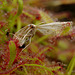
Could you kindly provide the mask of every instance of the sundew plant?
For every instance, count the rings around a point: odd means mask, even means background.
[[[65,0],[64,2],[60,0],[61,4],[58,4],[59,1],[55,0],[57,1],[39,0],[0,0],[0,75],[75,75],[75,36],[75,27],[74,25],[75,19],[74,15],[75,17],[74,11],[71,11],[69,7],[68,12],[67,9],[65,6],[60,6],[65,4],[68,8],[67,4],[72,6],[72,3],[74,3],[74,1],[70,2],[69,0],[68,2]],[[60,11],[61,7],[63,12]],[[65,10],[67,11],[64,11],[64,7],[65,7]],[[57,11],[54,10],[56,9]]]

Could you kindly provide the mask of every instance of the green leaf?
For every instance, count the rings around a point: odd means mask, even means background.
[[[49,48],[48,46],[47,48],[46,48],[39,53],[38,56],[42,55],[41,54],[46,52]]]
[[[44,21],[44,22],[48,23],[53,22],[53,19],[46,13],[40,10],[39,12],[41,16]]]
[[[36,64],[25,64],[25,66],[32,66],[39,67],[43,68],[51,73],[51,75],[54,75],[50,69],[44,66]]]
[[[28,74],[27,70],[24,65],[23,68],[24,69],[25,75],[29,75]]]
[[[69,33],[70,27],[65,27],[65,28],[61,34],[62,35],[66,35],[67,33],[68,31]]]
[[[36,41],[38,43],[43,41],[49,37],[51,35],[45,35],[43,36]]]
[[[18,0],[18,4],[19,4],[17,15],[20,15],[22,13],[23,7],[23,1],[22,0]]]
[[[17,31],[21,29],[21,22],[20,17],[18,17],[17,22]]]
[[[25,72],[18,70],[16,70],[17,75],[25,75]]]
[[[16,47],[14,42],[12,41],[11,40],[9,44],[10,56],[9,67],[11,66],[14,61],[16,57]]]
[[[16,4],[17,2],[17,0],[13,0],[13,4]]]
[[[69,64],[65,75],[71,75],[72,72],[75,65],[75,55],[71,60]]]
[[[28,16],[33,19],[35,19],[35,17],[27,12],[25,11],[26,12],[23,11],[22,13]]]
[[[64,50],[68,48],[68,43],[64,41],[60,40],[58,43],[58,47],[62,49],[60,50]]]
[[[15,23],[15,20],[19,17],[22,12],[23,8],[23,1],[22,0],[18,0],[18,5],[19,3],[18,10],[18,11],[16,15],[12,18],[12,22],[10,24],[11,28],[10,26],[11,33],[13,31],[13,27]]]
[[[1,30],[0,33],[0,35],[3,35],[4,34]]]
[[[57,71],[62,67],[58,66],[53,67],[55,68],[50,67],[49,69],[52,71]]]

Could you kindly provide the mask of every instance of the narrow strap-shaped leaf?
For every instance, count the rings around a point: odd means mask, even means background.
[[[52,71],[48,68],[44,66],[36,64],[25,64],[25,66],[33,66],[40,67],[45,69],[51,73],[51,75],[54,75]]]
[[[41,16],[44,21],[44,22],[48,23],[53,22],[53,19],[48,15],[44,12],[40,10],[39,12]]]
[[[18,11],[16,15],[12,18],[12,22],[10,24],[11,28],[10,26],[11,33],[13,30],[13,26],[15,23],[15,21],[20,14],[22,13],[23,7],[23,1],[22,0],[18,0],[18,5],[19,3],[18,10]]]
[[[14,42],[12,41],[10,41],[9,44],[10,55],[9,66],[10,67],[13,63],[15,59],[16,55],[16,47]]]
[[[69,64],[65,75],[71,75],[72,72],[75,65],[75,55],[71,60]]]

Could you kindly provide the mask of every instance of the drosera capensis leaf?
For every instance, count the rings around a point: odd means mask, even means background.
[[[17,31],[21,29],[21,20],[19,16],[17,19]]]
[[[0,35],[3,35],[4,34],[1,30],[0,33]]]
[[[60,69],[62,67],[59,66],[57,66],[53,68],[48,68],[54,71],[56,71]]]
[[[25,66],[23,66],[23,67],[25,74],[25,75],[29,75],[28,74],[27,70]]]
[[[13,63],[16,57],[16,47],[14,42],[12,41],[10,41],[9,44],[10,55],[9,66],[10,67]]]
[[[62,35],[66,35],[68,31],[69,32],[71,28],[72,27],[65,27],[65,28],[61,34]]]
[[[48,68],[44,66],[36,64],[23,64],[26,66],[32,66],[39,67],[43,68],[51,73],[51,75],[54,75],[52,71]]]
[[[67,68],[66,73],[65,75],[71,75],[74,67],[75,65],[75,57],[74,55],[70,62]]]
[[[38,56],[42,55],[41,54],[46,52],[49,48],[48,46],[47,48],[46,48],[39,53]]]
[[[54,22],[52,18],[46,13],[40,10],[39,12],[41,16],[45,23],[47,23]]]
[[[18,0],[18,4],[19,4],[17,15],[19,16],[22,12],[23,8],[23,0]]]
[[[25,11],[26,12],[23,11],[22,13],[33,19],[35,19],[35,17],[27,12]]]
[[[11,33],[13,31],[13,27],[15,23],[15,20],[19,17],[22,12],[23,8],[23,0],[18,0],[18,6],[19,4],[17,14],[13,17],[11,22],[10,23],[10,27]]]
[[[16,73],[21,75],[25,75],[25,72],[18,70],[16,70]]]
[[[31,60],[34,61],[38,60],[43,66],[44,64],[42,61],[35,57],[36,58],[31,58],[27,57],[29,58],[21,56],[21,58],[23,58],[27,60]]]
[[[51,35],[45,35],[43,36],[36,41],[36,43],[38,43],[43,41],[49,37]]]
[[[38,48],[35,44],[31,44],[31,51],[35,53],[39,52],[38,51]]]
[[[13,0],[13,4],[16,4],[17,2],[17,0]]]

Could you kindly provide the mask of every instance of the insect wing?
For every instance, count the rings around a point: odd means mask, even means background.
[[[26,35],[27,37],[28,35],[31,30],[29,26],[27,26],[21,29],[17,32],[15,33],[13,39],[18,39],[19,41],[19,45],[21,46],[25,43],[26,39]]]
[[[19,39],[17,38],[21,39],[23,39],[21,38],[25,35],[29,28],[28,27],[27,25],[26,27],[25,27],[21,29],[15,33],[13,38],[16,38]]]
[[[62,29],[68,26],[71,26],[72,24],[72,22],[52,22],[54,23],[42,24],[44,25],[39,25],[37,29],[39,31],[44,35],[55,35],[59,34],[60,35],[61,34],[63,30]]]

